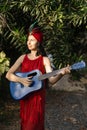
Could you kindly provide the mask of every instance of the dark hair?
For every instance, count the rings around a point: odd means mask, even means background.
[[[37,51],[36,55],[39,56],[37,55],[47,56],[46,52],[42,44],[43,43],[39,43],[37,50]]]

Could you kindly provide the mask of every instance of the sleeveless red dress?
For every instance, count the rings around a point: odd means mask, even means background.
[[[20,102],[20,109],[21,125],[21,130],[44,130],[44,124],[45,108],[45,87],[44,85],[43,89],[39,90],[28,95],[23,99]],[[36,69],[40,70],[44,75],[45,71],[43,63],[43,58],[44,57],[40,56],[36,59],[34,60],[30,60],[26,54],[25,56],[21,67],[21,71],[24,72],[28,72],[33,70]]]

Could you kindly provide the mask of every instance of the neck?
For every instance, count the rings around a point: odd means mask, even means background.
[[[31,51],[31,55],[35,57],[37,52],[38,51]]]

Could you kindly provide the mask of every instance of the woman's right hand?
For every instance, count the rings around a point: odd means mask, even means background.
[[[32,84],[33,80],[32,82],[32,76],[24,78],[20,78],[20,82],[23,86],[28,87]]]

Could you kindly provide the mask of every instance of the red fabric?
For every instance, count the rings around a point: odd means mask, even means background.
[[[45,86],[43,89],[39,90],[36,92],[34,92],[28,95],[23,99],[20,102],[20,109],[21,125],[21,130],[44,130],[44,122],[45,106]],[[20,71],[25,72],[27,72],[31,71],[35,69],[39,69],[44,75],[45,72],[43,64],[43,57],[41,56],[38,58],[34,60],[30,60],[27,56],[28,55],[26,55],[22,64],[22,70]]]
[[[41,31],[39,29],[35,28],[34,28],[30,34],[34,36],[37,40],[40,44],[41,43],[43,39],[43,35]]]

